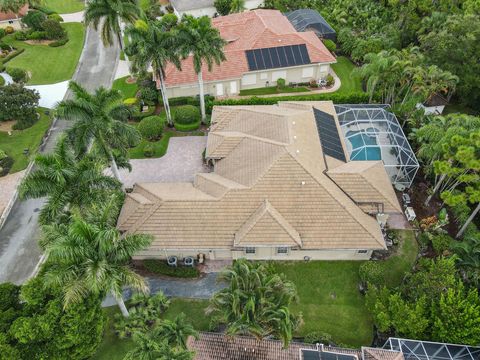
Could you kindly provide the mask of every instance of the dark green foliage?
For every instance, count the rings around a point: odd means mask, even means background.
[[[59,14],[55,13],[53,14],[48,15],[48,19],[54,20],[58,22],[62,22],[64,21],[62,17]]]
[[[145,269],[153,273],[158,274],[175,277],[184,278],[195,278],[199,276],[199,272],[197,268],[193,267],[187,267],[181,266],[173,267],[168,265],[165,260],[151,259],[143,259],[143,265]]]
[[[182,125],[186,125],[193,124],[199,121],[200,119],[200,112],[198,108],[192,105],[182,105],[184,106],[180,106],[175,109],[174,118],[174,122]]]
[[[325,46],[329,51],[334,52],[336,51],[337,47],[334,41],[333,41],[329,39],[326,39],[322,40]]]
[[[45,35],[47,39],[52,40],[56,40],[65,38],[67,35],[65,30],[58,21],[53,20],[51,19],[47,19],[47,20],[43,22],[42,27],[45,32]]]
[[[55,14],[55,11],[45,6],[42,6],[38,4],[35,4],[31,7],[47,15],[50,15]]]
[[[231,0],[215,0],[214,3],[214,5],[218,13],[223,16],[227,15],[230,13],[231,5]]]
[[[27,72],[23,69],[19,68],[7,68],[7,72],[12,78],[14,82],[19,83],[23,83],[27,81],[28,80],[28,76]]]
[[[453,240],[448,234],[440,234],[432,237],[431,242],[432,242],[432,246],[436,253],[441,255],[442,254],[447,250],[449,249],[451,244]]]
[[[333,340],[331,335],[327,333],[319,331],[315,331],[315,332],[308,333],[304,338],[304,342],[306,343],[313,344],[320,343],[328,346],[329,345],[334,345]]]
[[[14,162],[13,158],[7,156],[0,159],[0,177],[7,175],[12,167]]]
[[[148,105],[148,109],[145,111],[140,111],[140,107],[137,105],[133,111],[131,116],[132,120],[136,121],[140,121],[145,118],[152,116],[155,112],[156,110],[155,106],[151,105]]]
[[[13,119],[17,120],[16,127],[19,129],[23,129],[32,125],[37,119],[36,107],[38,106],[39,96],[38,92],[34,90],[24,88],[22,84],[11,84],[6,86],[0,87],[0,121],[9,120]]]
[[[0,76],[0,86],[4,86],[6,81],[5,82],[5,78],[2,76]],[[0,71],[1,73],[1,69]]]
[[[150,116],[141,120],[137,128],[140,133],[144,139],[146,139],[150,141],[154,141],[160,138],[163,132],[164,125],[164,120],[159,116]]]
[[[326,78],[327,84],[327,86],[332,86],[334,83],[334,77],[330,74],[328,74]]]
[[[190,124],[184,124],[186,125],[180,124],[175,122],[175,128],[177,131],[186,132],[190,132],[199,129],[201,121],[197,121],[196,123]]]
[[[5,29],[1,28],[0,29],[0,39],[2,39],[6,34]]]
[[[383,269],[377,261],[368,261],[359,266],[359,275],[361,280],[366,284],[370,284],[378,286],[384,283],[384,278]]]
[[[138,97],[145,102],[150,103],[154,103],[157,101],[158,97],[158,92],[155,88],[149,87],[141,87],[139,91]]]
[[[69,40],[68,38],[64,38],[59,40],[58,40],[54,42],[48,44],[50,45],[47,46],[54,47],[59,47],[65,45]]]
[[[8,284],[0,285],[1,302],[10,305],[9,309],[5,311],[0,311],[0,327],[9,327],[4,331],[0,331],[0,359],[84,359],[93,355],[102,338],[105,321],[99,298],[89,297],[84,301],[64,309],[62,301],[61,292],[57,289],[46,288],[41,278],[37,277],[31,280],[21,288],[21,297],[19,293],[19,288]],[[9,322],[5,321],[7,312]],[[10,358],[9,355],[16,355]]]
[[[278,78],[280,79],[277,79],[276,84],[277,82],[277,87],[280,89],[284,88],[286,84],[286,83],[285,79],[281,78]]]
[[[47,17],[43,12],[32,10],[31,10],[22,18],[22,22],[27,26],[32,29],[37,31],[42,30],[43,30],[43,24]]]
[[[13,34],[15,40],[23,41],[27,40],[28,34],[28,32],[26,31],[18,31]]]

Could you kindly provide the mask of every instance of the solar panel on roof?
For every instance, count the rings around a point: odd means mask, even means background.
[[[317,127],[317,130],[320,138],[322,149],[325,155],[328,155],[336,159],[346,162],[346,159],[336,124],[335,120],[333,116],[315,108],[313,109]]]
[[[285,67],[309,64],[311,63],[307,49],[305,44],[301,44],[299,45],[293,45],[269,48],[255,49],[245,51],[248,65],[249,67],[249,71],[262,70],[281,67]]]
[[[336,353],[334,352],[330,352],[319,350],[312,350],[302,349],[302,360],[357,360],[357,357],[353,355]]]

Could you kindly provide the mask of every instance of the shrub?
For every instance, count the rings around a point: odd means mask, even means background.
[[[14,161],[11,157],[8,156],[0,160],[0,177],[4,176],[8,174],[10,170],[13,165]]]
[[[153,103],[157,102],[158,96],[158,92],[156,89],[149,87],[142,87],[139,92],[139,95],[138,95],[140,99],[146,102]]]
[[[6,33],[5,29],[1,28],[0,29],[0,39],[4,37],[6,34]]]
[[[149,116],[141,120],[137,128],[141,134],[143,138],[149,141],[154,141],[160,138],[162,134],[164,126],[164,120],[159,116]]]
[[[28,33],[24,31],[17,31],[13,36],[15,40],[22,41],[23,41],[27,40],[28,36]]]
[[[128,98],[123,100],[124,105],[131,106],[132,106],[138,103],[138,99],[136,98]]]
[[[6,81],[5,81],[4,77],[0,75],[0,86],[4,86]]]
[[[69,40],[68,38],[64,38],[59,40],[58,40],[49,44],[48,46],[53,47],[59,47],[65,45]]]
[[[64,20],[59,14],[55,13],[48,15],[48,19],[49,19],[59,22],[63,22]]]
[[[175,128],[177,131],[184,132],[190,132],[199,129],[200,125],[200,120],[195,123],[191,124],[185,124],[187,125],[182,124],[174,123]]]
[[[26,71],[22,69],[18,68],[12,68],[7,68],[7,72],[12,78],[14,82],[18,83],[22,82],[26,82],[28,79],[28,75]]]
[[[3,59],[3,64],[7,63],[9,61],[15,57],[19,55],[25,51],[25,49],[23,48],[19,49],[17,49],[13,52],[8,55],[4,58]]]
[[[328,74],[326,78],[327,84],[327,86],[331,86],[333,85],[335,80],[334,81],[334,77],[330,74]]]
[[[10,34],[14,33],[15,31],[13,27],[12,26],[8,26],[6,27],[5,28],[5,32],[7,35]]]
[[[56,13],[55,11],[47,7],[35,4],[36,5],[30,6],[33,8],[47,15],[51,15]]]
[[[323,43],[327,49],[331,52],[335,52],[337,47],[336,46],[335,42],[329,39],[325,39],[324,38]]]
[[[199,276],[199,272],[197,268],[193,267],[184,267],[180,266],[174,267],[168,265],[166,261],[155,259],[143,259],[143,265],[145,269],[153,273],[158,274],[175,277],[184,278],[194,278]]]
[[[13,119],[17,119],[17,124],[26,124],[30,123],[33,124],[37,119],[37,114],[36,109],[40,97],[37,91],[25,88],[20,84],[10,84],[0,88],[0,121]]]
[[[309,333],[305,335],[304,340],[305,343],[311,344],[320,343],[326,345],[334,345],[331,335],[327,333],[319,331],[315,331]]]
[[[194,106],[190,105],[184,105],[175,109],[174,116],[174,122],[183,125],[193,124],[199,121],[201,116],[198,108]]]
[[[359,270],[359,276],[363,283],[370,283],[374,285],[380,285],[383,281],[383,270],[381,266],[378,262],[374,261],[367,261],[360,265]]]
[[[277,87],[280,89],[286,88],[285,87],[286,83],[285,79],[281,78],[278,78],[276,82],[277,83]]]
[[[45,14],[39,11],[35,10],[30,10],[22,19],[21,21],[28,27],[34,30],[38,31],[43,29],[43,24],[46,20],[47,18]]]
[[[453,240],[449,235],[445,234],[441,234],[433,236],[431,240],[433,249],[434,249],[437,254],[442,254],[447,250],[449,249],[451,244]]]
[[[147,111],[140,111],[140,108],[137,108],[133,111],[131,116],[132,120],[136,121],[140,121],[145,118],[150,116],[154,115],[156,109],[155,106],[151,105],[149,105],[149,107]]]
[[[145,157],[149,158],[154,156],[155,150],[152,144],[146,144],[143,149],[143,153]]]
[[[46,33],[46,38],[50,40],[56,40],[65,38],[67,34],[66,33],[65,29],[63,28],[59,22],[51,19],[47,19],[43,24],[43,28]]]
[[[34,31],[28,34],[27,35],[27,39],[30,40],[41,40],[46,38],[46,32],[44,31]]]

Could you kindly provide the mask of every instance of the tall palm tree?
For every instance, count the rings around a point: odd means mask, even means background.
[[[188,337],[192,336],[197,337],[198,333],[190,323],[186,321],[186,317],[184,313],[181,313],[172,320],[165,320],[153,331],[157,334],[159,338],[166,339],[171,346],[176,346],[187,350],[187,345],[186,345]]]
[[[104,228],[86,222],[78,216],[74,216],[70,224],[56,224],[43,227],[44,238],[40,241],[48,260],[44,275],[46,284],[53,284],[63,289],[65,307],[90,295],[105,296],[108,292],[114,296],[124,316],[128,317],[129,313],[123,301],[122,292],[123,287],[128,286],[138,291],[148,293],[148,287],[143,278],[134,272],[128,264],[133,254],[144,249],[149,246],[152,240],[151,236],[140,234],[122,236],[118,230],[110,227]]]
[[[118,189],[120,185],[116,180],[108,176],[103,176],[102,171],[105,166],[89,155],[80,160],[76,160],[74,152],[68,145],[66,138],[60,138],[51,154],[38,154],[34,161],[35,166],[34,171],[29,173],[20,186],[20,197],[25,198],[36,198],[47,197],[47,200],[40,213],[40,223],[47,224],[57,221],[71,210],[83,208],[92,204],[102,198],[106,191]]]
[[[137,332],[133,336],[135,347],[126,354],[123,360],[192,360],[194,353],[183,349],[172,347],[166,340],[162,341],[154,333],[146,333]]]
[[[96,31],[101,23],[101,34],[102,40],[105,46],[109,46],[113,45],[114,34],[116,36],[121,49],[123,50],[123,43],[121,27],[121,22],[132,23],[139,18],[141,11],[137,5],[136,0],[92,0],[87,2],[87,6],[84,15],[84,21],[87,26],[92,24]]]
[[[74,121],[73,125],[68,131],[68,135],[72,142],[78,156],[82,156],[92,149],[98,152],[98,155],[106,159],[107,163],[111,166],[113,174],[117,180],[121,182],[121,178],[118,169],[117,160],[124,160],[128,155],[128,149],[138,143],[141,137],[138,131],[132,126],[127,123],[129,110],[122,102],[122,97],[119,91],[106,89],[102,87],[96,90],[94,94],[89,93],[78,84],[72,81],[69,85],[75,99],[63,100],[57,107],[57,116],[62,119]]]
[[[173,126],[168,97],[166,92],[165,77],[165,69],[169,61],[181,71],[181,63],[177,40],[176,19],[175,15],[165,15],[160,21],[147,19],[143,20],[137,20],[133,26],[127,27],[126,32],[130,39],[129,45],[127,46],[126,53],[132,57],[132,64],[135,69],[146,72],[151,67],[153,70],[154,76],[160,84],[162,97],[167,117],[168,125]]]
[[[295,287],[292,282],[286,280],[284,276],[275,273],[272,268],[259,263],[252,263],[244,259],[239,259],[219,277],[230,284],[224,289],[216,293],[211,300],[206,312],[213,315],[213,321],[227,325],[227,334],[231,335],[240,334],[250,334],[260,339],[274,335],[283,341],[284,347],[288,346],[292,338],[292,334],[299,324],[300,318],[290,313],[290,305],[298,299]]]
[[[210,73],[214,63],[219,65],[225,60],[224,47],[227,43],[220,35],[219,31],[212,26],[210,18],[206,16],[198,18],[189,15],[185,15],[182,19],[179,32],[180,46],[183,53],[184,57],[192,56],[193,60],[194,69],[197,75],[199,85],[202,120],[205,124],[206,117],[204,93],[204,87],[202,73],[202,68],[205,63]]]

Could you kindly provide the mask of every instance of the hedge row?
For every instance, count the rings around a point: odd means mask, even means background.
[[[189,124],[180,124],[176,122],[174,122],[175,129],[178,131],[185,132],[195,131],[195,130],[199,129],[201,121],[200,120],[195,123]]]
[[[170,106],[176,106],[187,105],[200,106],[200,101],[198,96],[182,96],[184,97],[179,97],[169,98],[168,101]],[[213,96],[205,96],[205,100],[206,102],[215,100]],[[159,98],[159,104],[163,106],[163,100],[161,96]]]
[[[17,50],[11,53],[2,59],[1,62],[4,64],[11,60],[25,51],[25,49],[23,48],[19,49],[17,49]]]
[[[306,95],[301,95],[266,97],[254,97],[238,99],[233,99],[215,100],[207,102],[206,107],[208,113],[211,113],[213,106],[220,105],[269,105],[276,104],[281,101],[327,101],[329,100],[336,104],[352,104],[369,103],[369,94],[362,92],[356,92],[354,93],[349,93],[345,94],[339,93],[330,93]]]
[[[146,259],[142,261],[145,269],[153,273],[158,274],[175,277],[184,278],[195,278],[199,276],[199,272],[197,268],[193,267],[184,267],[180,266],[174,267],[167,265],[166,261],[155,259]]]

